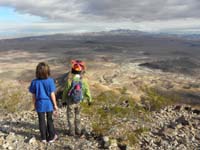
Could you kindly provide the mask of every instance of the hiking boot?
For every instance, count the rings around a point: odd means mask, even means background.
[[[68,136],[75,136],[75,131],[73,130],[69,130],[71,129],[67,130],[67,132],[66,132]]]
[[[47,140],[42,140],[41,142],[45,144],[46,142],[47,144]]]
[[[75,132],[69,132],[68,135],[71,136],[75,136],[76,135]]]
[[[48,142],[51,143],[56,142],[54,141],[58,139],[58,135],[57,137],[56,133],[53,139]]]

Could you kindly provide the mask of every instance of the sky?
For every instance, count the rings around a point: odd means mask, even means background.
[[[72,33],[93,32],[106,31],[118,29],[123,29],[138,30],[148,32],[186,33],[200,33],[200,0],[0,0],[0,38],[5,37],[12,37],[47,34],[62,33]]]

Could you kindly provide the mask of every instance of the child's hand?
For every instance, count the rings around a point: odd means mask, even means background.
[[[34,102],[34,111],[36,111],[36,104]]]
[[[91,102],[88,102],[88,106],[91,106]]]
[[[54,107],[55,112],[56,111],[58,110],[58,106],[56,104]]]
[[[53,115],[55,116],[58,116],[58,108],[56,104],[54,107]]]
[[[57,117],[58,117],[58,111],[54,110],[53,113],[54,116]]]

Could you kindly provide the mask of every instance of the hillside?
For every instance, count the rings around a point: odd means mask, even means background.
[[[200,54],[198,40],[192,40],[175,36],[153,35],[139,32],[121,31],[112,31],[110,32],[94,33],[79,35],[70,35],[60,34],[48,36],[31,37],[15,39],[0,40],[0,103],[0,122],[1,126],[0,131],[0,148],[9,149],[102,149],[110,148],[112,149],[194,149],[199,147],[199,123],[200,74]],[[32,111],[31,96],[28,91],[28,87],[31,81],[35,76],[35,68],[39,61],[47,61],[51,68],[51,76],[56,79],[57,89],[57,98],[59,99],[62,92],[65,74],[70,70],[70,63],[71,59],[80,59],[85,61],[87,66],[86,77],[88,78],[93,98],[93,104],[90,108],[83,104],[82,118],[82,124],[85,128],[83,137],[79,139],[67,136],[67,132],[65,111],[64,107],[60,109],[58,117],[55,117],[56,128],[60,138],[55,144],[51,144],[45,145],[39,142],[39,132],[37,126],[36,113]]]

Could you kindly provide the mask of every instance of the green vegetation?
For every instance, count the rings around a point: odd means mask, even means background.
[[[131,132],[132,131],[130,131],[126,133],[126,137],[125,137],[127,140],[127,144],[131,145],[135,145],[137,142],[140,135],[141,137],[141,133],[142,134],[149,131],[149,129],[144,127],[141,127],[137,129]]]
[[[119,89],[120,93],[122,94],[126,94],[127,90],[127,88],[125,87],[121,88],[123,89]]]
[[[167,97],[167,96],[162,94],[157,90],[153,88],[149,88],[145,87],[142,89],[145,94],[146,94],[145,96],[141,98],[141,101],[149,111],[155,111],[160,109],[166,106],[171,105],[176,101],[171,97]]]
[[[32,105],[30,105],[31,101],[31,98],[29,102],[27,99],[32,97],[29,96],[31,95],[27,95],[28,91],[26,91],[17,83],[16,83],[9,81],[0,81],[0,96],[1,94],[0,101],[0,109],[3,109],[10,112],[14,112],[24,110],[30,109]]]
[[[83,110],[82,112],[86,115],[90,116],[92,123],[91,123],[93,130],[97,135],[101,135],[102,136],[107,135],[111,137],[109,138],[121,139],[123,139],[118,141],[121,143],[128,141],[127,142],[130,144],[136,143],[137,139],[137,135],[142,134],[142,129],[140,133],[139,134],[140,129],[135,131],[131,129],[126,129],[125,127],[129,120],[134,119],[138,119],[145,120],[146,118],[147,111],[136,103],[134,99],[128,94],[126,94],[126,88],[122,88],[124,89],[119,89],[119,92],[109,91],[103,92],[96,97],[94,99],[93,103],[89,108],[84,102],[82,105]],[[116,132],[120,132],[120,135],[116,136]]]
[[[149,131],[148,127],[146,127],[144,122],[149,122],[148,116],[152,111],[159,110],[165,106],[173,104],[173,100],[170,98],[163,95],[155,89],[146,87],[142,89],[145,95],[140,102],[143,104],[138,104],[128,93],[126,88],[124,87],[116,92],[110,91],[103,92],[94,98],[93,104],[89,107],[83,102],[83,113],[91,118],[92,122],[91,124],[94,132],[98,135],[103,135],[101,136],[107,135],[111,138],[118,139],[118,143],[122,145],[125,144],[133,145],[137,143],[140,136],[144,133]],[[137,120],[137,126],[131,125],[129,129],[130,120]],[[117,131],[121,134],[116,135]]]

